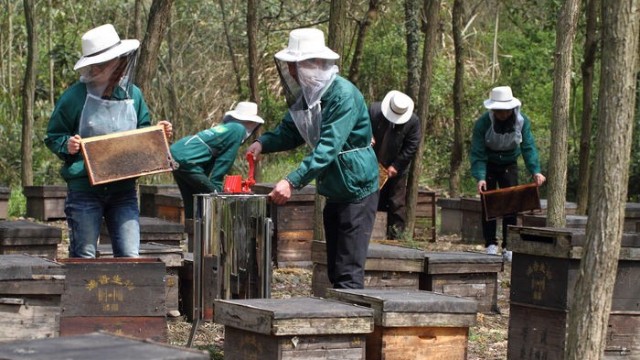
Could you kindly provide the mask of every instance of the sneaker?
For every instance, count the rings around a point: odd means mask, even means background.
[[[504,262],[512,262],[512,251],[504,250],[502,254]]]
[[[498,249],[497,245],[493,244],[492,244],[487,247],[486,248],[486,254],[495,255],[497,255],[498,251]]]

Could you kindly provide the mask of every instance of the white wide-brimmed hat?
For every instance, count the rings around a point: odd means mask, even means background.
[[[261,117],[257,115],[258,111],[257,103],[251,102],[239,102],[236,106],[234,110],[229,111],[225,113],[225,117],[228,116],[232,117],[238,120],[255,122],[261,124],[265,123]]]
[[[74,67],[74,70],[90,65],[101,63],[114,59],[121,55],[137,49],[140,45],[139,41],[134,39],[126,40],[121,40],[112,24],[106,24],[90,30],[85,33],[81,38],[82,44],[82,52],[83,56],[78,60]]]
[[[407,95],[399,91],[393,90],[386,94],[381,104],[381,110],[386,119],[392,123],[400,125],[406,123],[410,119],[413,114],[414,104],[413,100]]]
[[[321,30],[313,28],[304,28],[302,29],[297,29],[290,32],[288,44],[287,48],[276,53],[275,57],[279,60],[289,62],[296,62],[316,58],[322,59],[337,60],[340,56],[332,50],[325,46],[324,34]]]
[[[517,98],[513,97],[512,91],[509,86],[500,86],[492,89],[490,93],[490,98],[484,101],[484,105],[486,109],[493,110],[509,110],[521,106],[521,102]]]

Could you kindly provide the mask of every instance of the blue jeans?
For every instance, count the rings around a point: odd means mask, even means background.
[[[138,257],[139,253],[140,236],[139,213],[137,191],[133,189],[112,194],[104,195],[87,192],[69,190],[67,196],[65,204],[65,212],[69,228],[70,245],[69,250],[69,257],[95,258],[97,242],[99,237],[103,217],[104,218],[111,240],[114,257]]]

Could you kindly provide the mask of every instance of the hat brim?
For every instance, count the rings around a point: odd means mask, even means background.
[[[383,99],[381,103],[381,110],[385,118],[390,122],[394,124],[399,125],[403,124],[409,121],[413,114],[414,106],[413,100],[410,104],[407,110],[404,114],[398,114],[393,111],[390,106],[390,102],[394,95],[402,93],[394,90],[387,93]]]
[[[521,106],[521,103],[517,98],[513,98],[509,101],[494,101],[490,99],[485,100],[484,102],[484,106],[486,109],[493,110],[510,110]]]
[[[245,115],[241,114],[234,110],[232,110],[225,113],[225,116],[229,116],[237,120],[245,121],[249,121],[261,124],[265,123],[264,122],[264,121],[260,116],[254,115]]]
[[[79,69],[90,65],[102,63],[116,58],[121,55],[125,54],[131,51],[138,49],[140,45],[139,41],[135,39],[131,39],[127,40],[121,40],[120,44],[109,50],[103,53],[93,56],[84,56],[79,59],[74,66],[74,71]]]
[[[325,46],[322,51],[317,51],[317,52],[301,54],[292,52],[287,49],[282,50],[275,54],[275,58],[281,61],[290,62],[295,62],[302,61],[310,59],[318,58],[319,59],[336,60],[340,58],[339,54],[336,53],[329,48]]]

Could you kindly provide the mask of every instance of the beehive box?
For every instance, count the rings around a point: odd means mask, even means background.
[[[59,335],[61,304],[61,297],[64,290],[65,279],[64,270],[60,264],[42,258],[26,255],[0,255],[0,342],[5,342],[29,339],[55,337]]]
[[[67,192],[67,187],[64,185],[45,185],[43,186],[24,186],[23,189],[24,196],[26,197],[26,215],[29,217],[44,221],[67,218],[64,211]]]
[[[484,240],[482,230],[482,206],[480,198],[461,198],[460,203],[460,207],[462,214],[462,225],[461,234],[462,240],[466,243],[484,243]]]
[[[225,326],[224,355],[226,360],[241,360],[252,359],[271,360],[294,359],[341,359],[348,360],[365,359],[365,334],[373,332],[373,310],[332,300],[299,297],[301,298],[277,299],[215,300],[215,322]]]
[[[89,359],[112,360],[206,360],[210,357],[206,352],[192,349],[181,348],[158,343],[147,340],[142,340],[100,332],[95,332],[88,334],[56,338],[25,341],[21,341],[0,345],[0,358],[7,360],[68,360]]]
[[[166,273],[164,278],[165,288],[165,305],[168,313],[175,311],[179,311],[179,274],[180,270],[183,265],[183,253],[180,247],[172,246],[156,243],[145,243],[140,244],[139,255],[142,258],[160,259],[166,265]],[[111,245],[102,245],[98,245],[96,257],[101,258],[113,258],[113,253]]]
[[[140,207],[140,216],[152,217],[156,217],[156,195],[180,195],[178,186],[174,184],[166,184],[144,185],[139,185]]]
[[[80,143],[87,173],[91,184],[96,185],[153,174],[172,171],[172,160],[167,140],[162,126],[152,126],[144,128],[81,139]]]
[[[180,247],[185,239],[184,227],[182,224],[157,218],[145,217],[139,217],[140,229],[140,243],[156,243],[168,246]],[[100,244],[111,244],[111,239],[105,224],[103,223],[101,228],[100,239]]]
[[[444,235],[461,234],[463,225],[462,211],[460,207],[461,205],[461,198],[438,198],[436,202],[440,209],[440,234]]]
[[[140,258],[90,259],[71,258],[61,260],[66,270],[66,287],[62,299],[62,312],[60,324],[60,335],[64,336],[84,334],[100,330],[141,338],[149,338],[155,341],[165,341],[167,337],[164,281],[165,271],[165,264],[158,259]]]
[[[424,268],[424,253],[420,250],[391,245],[387,245],[370,242],[365,267],[364,287],[368,289],[388,289],[417,290],[419,286],[419,277]],[[332,287],[327,275],[326,242],[313,241],[313,261],[312,286],[313,296],[324,297],[327,289]]]
[[[186,218],[192,218],[194,214],[189,214],[185,215],[184,210],[184,205],[183,200],[180,194],[159,194],[155,196],[155,217],[169,221],[184,224]]]
[[[576,213],[577,208],[577,204],[573,202],[566,202],[565,205],[565,214],[570,215],[575,215]],[[541,206],[540,213],[545,214],[546,214],[547,211],[548,203],[546,199],[540,199],[540,204]]]
[[[521,218],[522,218],[522,226],[527,227],[546,227],[546,214],[523,214]],[[584,215],[566,215],[566,220],[565,227],[570,228],[586,228],[586,225],[588,217]]]
[[[341,301],[371,308],[374,312],[374,331],[366,338],[366,352],[368,360],[439,359],[466,359],[469,328],[476,323],[477,302],[471,300],[424,291],[406,291],[391,289],[384,290],[362,289],[328,289],[327,296]]]
[[[423,240],[432,241],[436,241],[436,193],[422,188],[418,190],[418,194],[416,206],[416,215],[414,233],[414,238]]]
[[[46,225],[24,220],[19,220],[15,221],[0,221],[0,254],[26,254],[54,259],[56,257],[57,247],[62,239],[62,230],[57,227]]]
[[[540,358],[554,358],[559,354],[563,354],[566,338],[566,329],[567,315],[572,299],[586,240],[584,229],[525,227],[511,227],[509,237],[514,252],[511,278],[509,336],[508,355],[517,357],[521,354],[539,354]],[[640,358],[640,303],[637,296],[640,292],[640,234],[634,233],[623,234],[617,273],[612,296],[612,302],[605,353],[608,358],[618,357],[633,359]]]
[[[274,226],[273,248],[272,252],[274,255],[279,267],[294,266],[309,266],[311,261],[311,243],[314,238],[314,213],[315,195],[316,191],[315,186],[307,185],[301,189],[294,190],[290,199],[285,205],[274,205],[270,206],[268,216],[272,219]],[[275,184],[269,183],[259,183],[252,187],[253,192],[257,194],[269,194],[275,186]]]
[[[626,203],[625,208],[624,231],[627,232],[638,232],[637,228],[640,228],[640,203]]]
[[[214,299],[218,298],[216,290],[217,288],[217,259],[212,256],[205,256],[203,260],[202,279],[203,286],[202,291],[202,310],[201,319],[205,321],[213,321],[214,315]],[[180,290],[180,311],[191,322],[197,315],[194,310],[194,271],[193,265],[194,260],[193,253],[185,253],[184,261],[184,265],[180,270],[179,274],[180,278],[179,282]]]
[[[4,220],[8,218],[8,202],[10,197],[11,191],[8,187],[0,187],[0,219]]]
[[[497,298],[499,289],[498,282],[498,273],[503,270],[503,260],[501,256],[470,252],[425,252],[425,270],[420,277],[420,289],[474,300],[478,301],[478,311],[485,313],[498,312]]]

